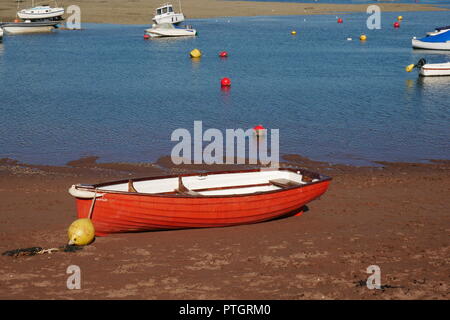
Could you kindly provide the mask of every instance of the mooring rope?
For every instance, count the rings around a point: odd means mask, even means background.
[[[69,245],[65,245],[60,247],[55,248],[51,248],[45,249],[41,247],[20,248],[3,252],[2,255],[5,256],[19,257],[20,256],[32,256],[42,254],[51,254],[51,253],[60,251],[67,252],[74,252],[82,249],[84,247],[82,246]]]

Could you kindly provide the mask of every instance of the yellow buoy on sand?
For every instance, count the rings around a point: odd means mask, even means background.
[[[81,246],[90,244],[94,240],[95,234],[95,229],[93,224],[91,220],[87,218],[81,218],[83,219],[78,219],[73,222],[70,226],[68,230],[69,245],[77,245]]]
[[[360,37],[360,40],[363,41],[367,40],[367,36],[364,34],[363,33]]]
[[[190,56],[193,58],[200,58],[202,54],[200,50],[198,49],[194,49],[190,52]]]
[[[298,33],[294,30],[292,30],[291,33],[291,35],[295,35]]]

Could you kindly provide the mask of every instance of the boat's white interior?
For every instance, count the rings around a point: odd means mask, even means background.
[[[268,191],[281,189],[281,187],[273,185],[254,186],[261,184],[269,184],[271,180],[285,179],[294,182],[292,183],[306,184],[302,179],[302,174],[288,171],[283,171],[273,170],[271,171],[264,171],[240,173],[215,174],[183,177],[182,182],[187,189],[194,191],[201,195],[220,195],[243,194]],[[163,179],[139,181],[133,181],[133,186],[136,191],[140,193],[165,193],[174,192],[179,186],[178,177]],[[97,190],[128,191],[128,183],[121,183],[112,185],[104,186]],[[200,189],[224,188],[228,189],[210,190],[202,190]]]

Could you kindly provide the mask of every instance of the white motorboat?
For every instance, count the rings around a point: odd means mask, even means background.
[[[56,28],[60,21],[33,21],[27,20],[23,22],[18,22],[4,23],[0,24],[0,26],[6,34],[17,34],[38,33],[49,32]]]
[[[156,9],[155,14],[155,15],[152,19],[155,24],[163,24],[165,23],[178,24],[184,21],[186,19],[181,11],[181,3],[180,6],[180,13],[176,13],[174,12],[172,4],[167,3],[160,7]]]
[[[65,14],[64,8],[58,6],[55,0],[55,7],[50,7],[48,4],[35,6],[33,0],[32,3],[32,7],[17,12],[17,16],[21,19],[26,20],[53,20],[55,21],[64,19],[61,17]]]
[[[431,64],[426,64],[421,67],[419,73],[422,76],[450,76],[450,62],[445,62],[447,63]]]
[[[145,34],[146,34],[153,38],[162,37],[184,37],[195,36],[197,33],[197,31],[189,26],[183,27],[177,27],[170,23],[166,23],[162,24],[155,24],[150,28],[145,30]]]
[[[416,67],[419,71],[419,75],[424,77],[431,76],[450,76],[450,62],[442,63],[431,64],[426,62],[427,61],[423,58],[419,60],[417,64],[413,64],[406,67],[406,71],[411,72]]]
[[[416,49],[439,50],[450,50],[450,27],[445,27],[443,28],[437,28],[435,32],[428,33],[426,37],[420,39],[412,38],[412,47]]]
[[[4,33],[2,28],[0,26],[0,44],[3,40],[3,35]]]

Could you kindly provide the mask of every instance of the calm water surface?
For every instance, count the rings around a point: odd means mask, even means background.
[[[170,141],[172,130],[182,127],[193,131],[193,120],[202,120],[204,128],[250,128],[257,124],[280,129],[280,153],[298,153],[315,159],[341,163],[366,164],[371,160],[413,161],[450,158],[450,77],[419,79],[416,72],[406,73],[403,67],[424,57],[431,62],[450,61],[450,54],[413,51],[409,40],[414,36],[421,36],[439,26],[450,24],[450,17],[448,12],[383,13],[382,30],[366,30],[366,13],[345,15],[344,24],[338,25],[334,15],[210,19],[189,21],[200,32],[196,39],[143,40],[142,35],[146,26],[85,24],[82,31],[57,31],[52,34],[8,36],[0,46],[0,157],[9,157],[32,163],[59,164],[88,155],[99,155],[102,161],[151,161],[170,152],[175,143]],[[232,86],[229,92],[221,91],[219,81],[225,75],[231,78]],[[194,48],[200,48],[204,54],[200,61],[191,61],[187,53]],[[392,24],[399,13],[405,17],[399,30],[392,29]],[[227,50],[230,56],[223,61],[218,56],[218,51]],[[364,31],[369,40],[363,44],[357,39]],[[292,29],[298,30],[296,36],[289,35]]]

